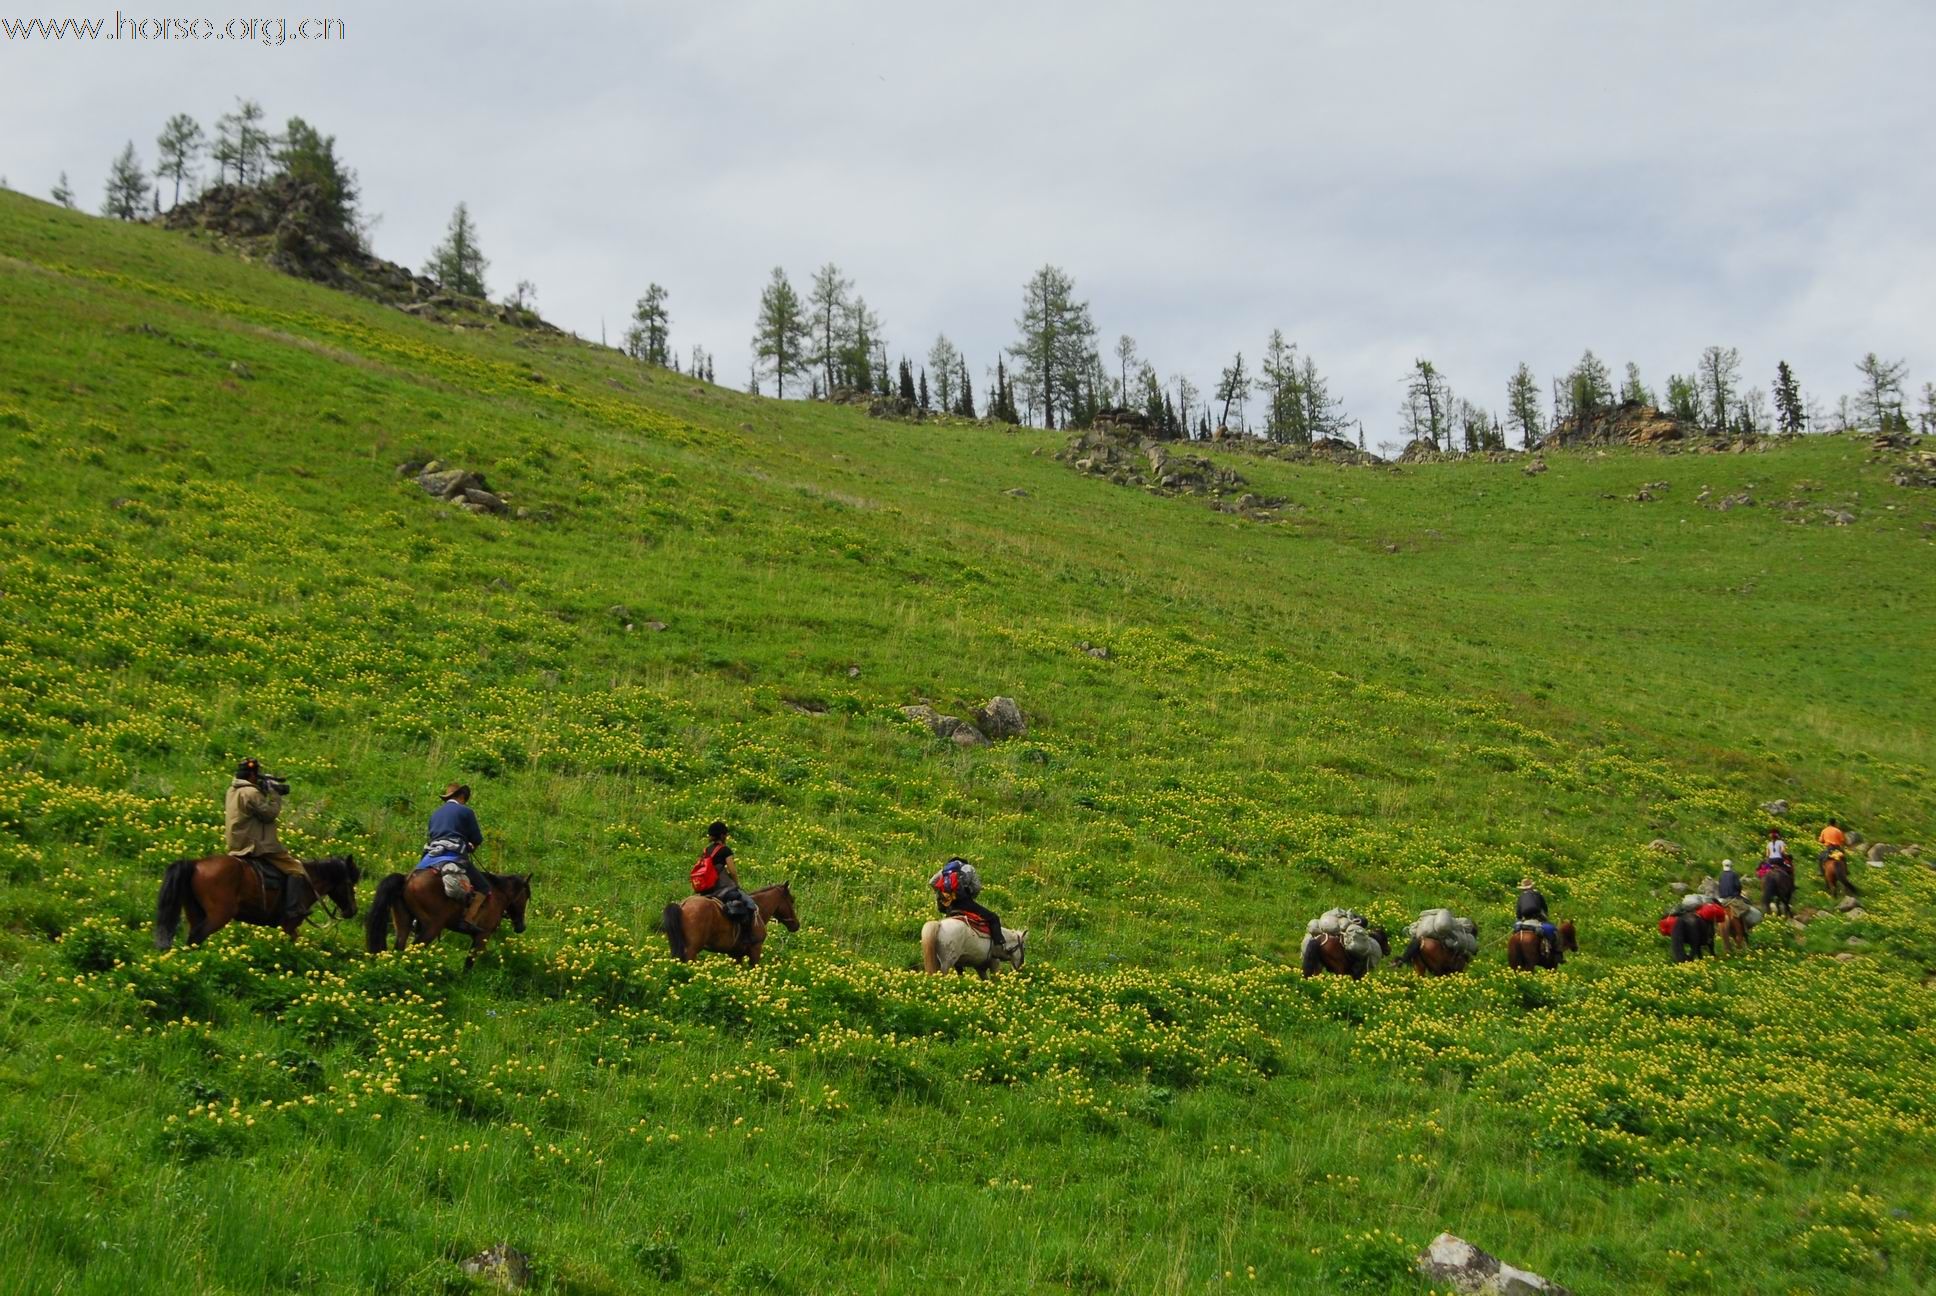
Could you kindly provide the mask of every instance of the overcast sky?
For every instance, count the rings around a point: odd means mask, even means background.
[[[1160,369],[1209,386],[1235,349],[1253,358],[1274,326],[1314,357],[1374,443],[1393,438],[1405,372],[1416,355],[1435,359],[1459,392],[1498,409],[1513,365],[1526,359],[1544,382],[1590,346],[1617,368],[1631,358],[1656,388],[1712,341],[1740,347],[1748,382],[1765,388],[1782,357],[1826,406],[1855,385],[1854,361],[1870,349],[1909,360],[1912,393],[1936,375],[1936,189],[1929,53],[1936,48],[1936,4],[1902,2],[1536,3],[873,3],[585,4],[545,17],[528,5],[307,2],[306,11],[343,19],[343,39],[324,42],[0,42],[0,171],[13,187],[44,195],[64,168],[91,209],[112,156],[131,136],[149,165],[162,119],[184,110],[208,124],[242,95],[321,127],[360,175],[378,254],[419,267],[461,198],[475,215],[496,292],[531,278],[545,316],[586,336],[619,338],[633,301],[654,279],[669,288],[675,346],[706,345],[724,382],[744,386],[757,294],[775,264],[802,289],[817,264],[837,261],[883,318],[893,351],[919,358],[945,330],[980,372],[1012,338],[1023,280],[1046,261],[1070,272],[1108,344],[1127,331]],[[278,10],[178,0],[168,10],[225,19]],[[114,13],[44,4],[11,13]]]

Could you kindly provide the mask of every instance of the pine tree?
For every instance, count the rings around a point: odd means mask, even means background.
[[[628,352],[643,363],[665,367],[670,357],[668,292],[654,281],[635,305],[632,330],[628,330]]]
[[[263,127],[265,112],[257,101],[238,98],[236,110],[218,119],[215,143],[213,151],[224,178],[229,170],[233,168],[236,183],[246,186],[260,182],[266,176],[271,152],[272,138]]]
[[[1081,396],[1080,383],[1093,363],[1095,330],[1087,303],[1075,300],[1073,281],[1059,268],[1045,264],[1024,286],[1023,312],[1015,322],[1021,338],[1007,350],[1019,363],[1015,379],[1027,398],[1031,411],[1040,409],[1045,427],[1055,428],[1058,414],[1068,414]]]
[[[959,391],[959,403],[956,407],[956,412],[966,418],[974,420],[977,416],[968,366],[965,357],[958,360],[960,366],[958,375]]]
[[[1577,431],[1584,433],[1590,431],[1602,413],[1612,405],[1614,397],[1611,375],[1604,363],[1589,348],[1584,352],[1580,361],[1567,376],[1566,387],[1568,410]]]
[[[1214,398],[1222,402],[1219,424],[1230,431],[1229,415],[1232,404],[1237,406],[1239,423],[1242,424],[1250,388],[1250,378],[1241,350],[1235,356],[1231,365],[1224,368]]]
[[[919,408],[924,414],[931,411],[930,396],[927,378],[927,371],[925,367],[920,368],[917,385],[917,399]]]
[[[1261,361],[1255,387],[1265,400],[1264,435],[1272,441],[1309,445],[1312,433],[1304,423],[1304,405],[1300,388],[1300,372],[1295,344],[1287,343],[1281,330],[1273,329]]]
[[[1863,386],[1856,398],[1856,417],[1860,428],[1885,433],[1906,430],[1906,420],[1901,411],[1903,396],[1902,386],[1907,368],[1906,362],[1900,360],[1891,362],[1882,361],[1875,352],[1870,352],[1856,365],[1863,377]]]
[[[347,235],[354,232],[358,188],[355,173],[342,165],[335,155],[335,137],[321,134],[300,117],[291,117],[273,157],[279,171],[305,188],[317,215],[330,230]]]
[[[807,362],[808,326],[800,299],[781,268],[776,266],[761,296],[753,347],[761,368],[774,374],[777,398],[784,399],[786,380],[800,375]]]
[[[147,197],[148,179],[137,157],[133,144],[130,140],[111,165],[101,215],[132,221],[138,217]]]
[[[916,405],[917,393],[913,370],[908,360],[905,356],[900,359],[898,367],[898,387],[897,396],[909,406]]]
[[[1522,362],[1509,379],[1507,391],[1507,424],[1518,432],[1522,449],[1531,451],[1544,435],[1543,412],[1538,384],[1528,365]]]
[[[1691,426],[1700,424],[1702,416],[1699,384],[1696,378],[1684,375],[1670,374],[1666,387],[1668,406],[1666,411],[1676,419]]]
[[[183,182],[194,173],[195,162],[206,142],[202,129],[194,118],[183,112],[168,118],[157,140],[158,155],[157,178],[172,179],[174,185],[171,207],[178,204]]]
[[[445,240],[434,249],[424,271],[442,290],[478,298],[489,298],[485,277],[489,264],[478,247],[476,230],[468,212],[467,204],[460,201],[454,210],[448,226]]]
[[[809,363],[820,369],[827,394],[831,396],[838,378],[843,381],[852,373],[846,352],[850,342],[849,333],[855,322],[847,291],[853,286],[834,263],[829,262],[816,271],[809,296],[813,338]],[[868,353],[864,345],[861,354]]]
[[[1785,435],[1797,435],[1803,432],[1806,426],[1806,412],[1798,383],[1788,362],[1784,360],[1778,362],[1774,393],[1778,430]]]
[[[1179,426],[1187,436],[1191,428],[1191,412],[1195,409],[1199,391],[1195,384],[1186,376],[1180,373],[1172,375],[1171,382],[1176,387],[1178,419]]]
[[[1626,376],[1620,392],[1620,399],[1623,404],[1633,405],[1656,406],[1655,394],[1643,383],[1637,363],[1629,361],[1626,366]]]
[[[1923,435],[1936,434],[1936,383],[1925,382],[1921,392],[1922,407],[1918,413],[1918,425]]]
[[[1435,450],[1451,450],[1452,395],[1445,378],[1428,359],[1415,359],[1413,371],[1408,378],[1406,403],[1400,410],[1408,440],[1426,442]]]
[[[72,210],[76,208],[75,196],[70,186],[67,173],[62,170],[57,184],[52,191],[50,196],[55,202],[65,208]]]
[[[928,354],[927,367],[935,376],[935,400],[937,408],[946,413],[957,413],[957,375],[962,366],[958,353],[947,337],[939,334]]]
[[[1303,407],[1301,424],[1308,443],[1327,437],[1337,437],[1344,429],[1349,421],[1339,401],[1330,394],[1328,382],[1322,378],[1312,357],[1306,354],[1301,363],[1298,381],[1298,391]]]
[[[1118,404],[1124,407],[1129,406],[1129,371],[1131,366],[1136,363],[1137,353],[1137,344],[1128,334],[1119,335],[1114,351],[1120,367],[1120,392]]]
[[[1002,358],[998,355],[995,377],[995,390],[989,409],[990,418],[1013,425],[1021,423],[1020,414],[1016,407],[1013,394]]]

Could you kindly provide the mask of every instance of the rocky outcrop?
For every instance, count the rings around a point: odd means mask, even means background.
[[[1028,730],[1026,718],[1013,698],[997,697],[975,710],[973,722],[937,712],[931,705],[923,703],[901,707],[902,715],[923,725],[936,737],[964,747],[983,746],[994,740],[1024,736]]]
[[[1213,508],[1261,521],[1273,520],[1287,501],[1262,497],[1242,489],[1248,484],[1242,476],[1207,459],[1171,452],[1172,442],[1136,435],[1113,424],[1093,426],[1076,434],[1056,456],[1079,472],[1164,495],[1205,497]]]
[[[1418,1272],[1433,1284],[1445,1284],[1453,1291],[1474,1296],[1570,1296],[1568,1290],[1538,1275],[1504,1263],[1471,1243],[1448,1232],[1439,1235],[1416,1259]]]
[[[1622,444],[1641,446],[1676,444],[1698,435],[1698,431],[1668,413],[1641,402],[1624,402],[1586,416],[1572,416],[1559,420],[1539,445],[1543,449],[1589,445]]]
[[[449,466],[439,459],[423,463],[412,461],[397,466],[397,477],[413,480],[426,494],[477,514],[509,515],[514,511],[509,498],[490,489],[482,472]],[[521,519],[532,517],[529,509],[516,509],[516,516]]]

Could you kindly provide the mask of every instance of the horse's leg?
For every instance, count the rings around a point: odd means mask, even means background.
[[[239,901],[234,895],[217,896],[212,902],[204,902],[204,913],[200,921],[191,925],[189,940],[191,945],[200,944],[216,931],[234,920],[239,909]]]
[[[464,966],[466,971],[471,970],[479,953],[485,949],[487,938],[480,932],[473,935],[471,948],[467,955]]]

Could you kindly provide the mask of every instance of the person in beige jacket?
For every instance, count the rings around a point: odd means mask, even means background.
[[[287,785],[265,776],[257,760],[250,758],[240,764],[226,794],[225,814],[228,854],[269,864],[290,877],[308,878],[302,862],[286,850],[279,839],[276,826]]]

